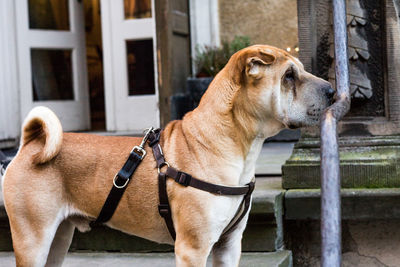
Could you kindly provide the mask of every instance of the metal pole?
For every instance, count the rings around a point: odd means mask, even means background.
[[[334,34],[335,56],[336,88],[336,102],[325,111],[321,119],[321,235],[322,249],[321,266],[326,267],[340,267],[341,263],[341,221],[340,186],[340,180],[339,157],[338,146],[337,123],[348,111],[350,107],[349,82],[347,48],[347,36],[346,11],[345,0],[333,0],[333,20]]]

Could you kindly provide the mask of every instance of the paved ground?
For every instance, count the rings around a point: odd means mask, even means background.
[[[122,267],[129,266],[152,267],[162,266],[163,267],[171,267],[175,266],[174,255],[171,253],[149,253],[143,254],[135,253],[69,253],[62,267],[73,267],[77,266],[94,267],[106,267],[115,266]],[[267,267],[280,266],[291,252],[286,251],[282,251],[275,253],[243,253],[240,266],[247,267]],[[3,267],[15,266],[15,262],[13,254],[8,252],[0,252],[0,266]],[[211,260],[209,259],[207,266],[211,266]]]
[[[281,167],[290,156],[292,152],[295,142],[270,142],[264,144],[262,150],[258,159],[256,163],[256,175],[281,175]]]

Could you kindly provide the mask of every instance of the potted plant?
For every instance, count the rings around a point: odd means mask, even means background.
[[[195,57],[193,58],[195,66],[196,75],[187,79],[187,94],[176,94],[171,96],[171,119],[181,119],[185,113],[192,110],[197,107],[202,96],[217,73],[225,66],[232,55],[236,52],[250,45],[250,39],[246,36],[237,36],[230,42],[222,42],[221,46],[218,47],[212,46],[197,47]]]
[[[193,102],[193,108],[197,107],[202,96],[215,76],[227,63],[232,55],[238,51],[250,45],[250,38],[246,36],[237,36],[230,42],[223,41],[221,47],[214,47],[210,46],[198,47],[196,50],[196,54],[194,58],[195,68],[197,72],[194,78],[187,78],[187,86],[188,92]]]

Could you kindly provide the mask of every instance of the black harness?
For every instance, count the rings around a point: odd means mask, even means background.
[[[161,129],[153,130],[151,127],[147,132],[140,146],[135,146],[132,150],[128,159],[122,168],[115,177],[113,181],[113,186],[109,194],[97,219],[94,223],[105,223],[111,218],[134,172],[145,156],[146,153],[143,147],[147,141],[152,150],[156,161],[158,170],[158,183],[159,203],[158,207],[159,213],[164,219],[172,238],[175,240],[176,234],[173,223],[171,209],[168,198],[167,189],[167,178],[173,178],[175,182],[185,187],[190,186],[213,194],[222,195],[243,195],[244,197],[239,208],[234,217],[222,233],[224,234],[228,233],[235,228],[247,213],[249,209],[251,201],[251,195],[254,189],[255,183],[254,179],[245,186],[232,187],[219,185],[206,182],[193,177],[187,173],[179,171],[171,167],[165,159],[160,143]],[[160,170],[164,167],[166,167],[165,173]]]

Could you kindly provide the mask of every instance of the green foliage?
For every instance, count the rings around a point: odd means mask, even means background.
[[[250,38],[246,36],[237,36],[230,42],[223,41],[220,47],[203,46],[202,48],[198,47],[196,49],[196,56],[194,59],[195,64],[198,72],[197,77],[202,77],[209,76],[213,77],[225,66],[232,55],[236,52],[251,45]]]

